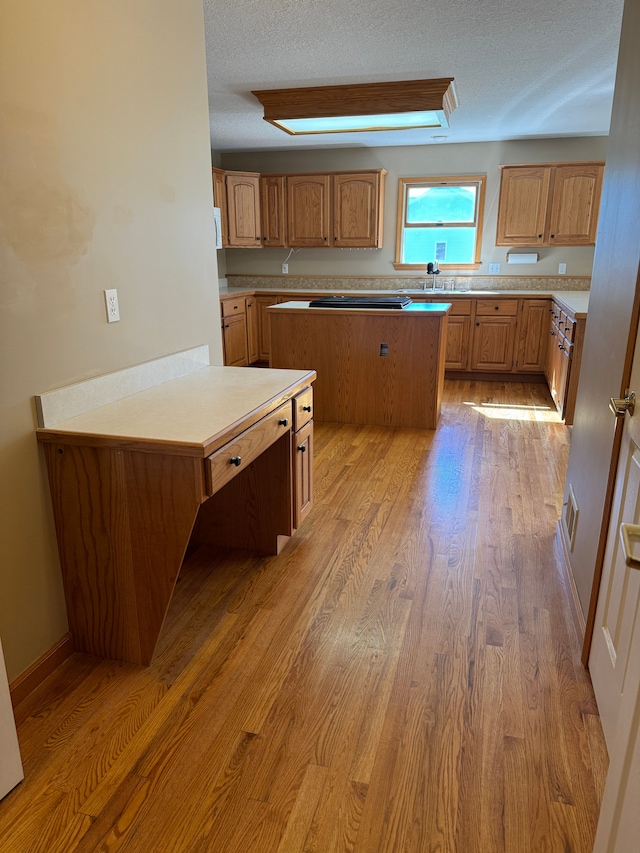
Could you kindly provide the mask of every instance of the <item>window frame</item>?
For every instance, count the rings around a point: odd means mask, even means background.
[[[481,255],[485,197],[486,193],[486,175],[462,175],[459,176],[400,177],[398,187],[397,230],[396,237],[396,252],[394,268],[398,270],[426,270],[427,264],[412,264],[402,262],[402,255],[404,232],[406,225],[406,201],[409,188],[417,186],[463,186],[472,184],[478,187],[476,199],[475,224],[476,235],[474,257],[474,261],[466,264],[440,263],[439,268],[443,270],[448,269],[464,270],[479,269],[481,265]],[[451,227],[468,227],[468,223],[445,223]],[[422,227],[417,225],[412,227]]]

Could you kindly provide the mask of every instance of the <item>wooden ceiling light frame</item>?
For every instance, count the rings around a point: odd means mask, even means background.
[[[384,115],[425,112],[437,113],[438,123],[407,125],[411,127],[448,127],[449,116],[459,103],[453,77],[427,80],[417,80],[315,87],[262,90],[252,92],[264,107],[264,120],[292,135],[335,132],[359,132],[376,130],[407,129],[378,126],[345,130],[315,130],[293,131],[283,126],[282,122],[287,120]]]

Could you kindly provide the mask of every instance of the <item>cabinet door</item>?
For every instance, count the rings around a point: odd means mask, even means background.
[[[471,369],[495,372],[512,372],[515,335],[517,318],[513,316],[477,316],[473,332],[473,338],[471,362]]]
[[[381,177],[379,173],[368,173],[364,174],[333,174],[334,246],[360,248],[382,246],[382,230]]]
[[[561,335],[556,332],[550,358],[550,369],[549,386],[550,392],[560,416],[565,418],[566,399],[571,363],[571,347]]]
[[[256,299],[258,318],[258,355],[260,361],[268,361],[270,356],[270,335],[269,316],[266,309],[270,306],[277,304],[277,298],[269,296],[258,296]]]
[[[551,168],[546,166],[524,166],[520,167],[503,167],[501,171],[501,180],[499,200],[496,245],[517,246],[532,246],[544,244],[551,176]]]
[[[269,175],[260,177],[260,191],[263,246],[268,247],[286,247],[286,209],[285,176],[281,175]]]
[[[293,449],[294,458],[293,462],[294,474],[294,515],[293,528],[297,529],[313,507],[313,420],[308,423],[294,434]]]
[[[470,316],[457,316],[449,313],[447,327],[447,336],[445,366],[446,370],[464,370],[468,369],[469,354],[469,345],[471,326],[471,320]]]
[[[288,245],[292,247],[327,247],[331,244],[329,240],[330,218],[330,175],[299,176],[287,176],[287,223]]]
[[[523,299],[521,303],[519,314],[516,369],[520,372],[536,372],[543,373],[546,367],[549,332],[549,300],[543,299]]]
[[[260,220],[259,175],[250,173],[226,173],[226,182],[229,246],[252,248],[261,248],[262,244]]]
[[[252,364],[259,360],[259,322],[257,304],[255,296],[246,298],[246,318],[247,340],[247,351],[248,363]]]
[[[243,313],[238,315],[229,317],[223,319],[223,331],[224,363],[228,366],[246,366],[248,362],[247,351],[247,336],[246,315]]]
[[[549,244],[554,245],[591,245],[595,244],[600,199],[604,168],[602,164],[578,164],[558,166],[554,169],[553,189],[549,229]]]
[[[221,229],[222,243],[223,247],[229,246],[228,231],[227,204],[226,195],[225,172],[216,168],[212,168],[214,206],[220,208],[221,214]]]

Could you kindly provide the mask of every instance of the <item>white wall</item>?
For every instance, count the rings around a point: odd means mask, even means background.
[[[481,258],[483,264],[476,274],[489,275],[489,263],[500,262],[502,275],[556,276],[559,262],[567,263],[567,275],[590,276],[593,257],[593,247],[540,248],[540,263],[524,266],[506,266],[506,247],[496,248],[495,243],[500,174],[498,166],[503,164],[555,162],[605,159],[607,137],[572,138],[467,144],[454,144],[377,148],[356,147],[340,149],[223,154],[221,160],[223,168],[267,172],[288,172],[385,168],[387,172],[384,226],[384,245],[382,249],[304,249],[289,258],[290,275],[381,276],[402,274],[394,270],[398,188],[398,177],[475,174],[487,174],[487,189]],[[220,261],[227,273],[279,275],[281,265],[289,250],[264,248],[260,250],[227,249]],[[405,275],[416,276],[420,273],[406,271]]]
[[[14,678],[65,635],[67,625],[44,461],[35,441],[34,394],[207,342],[215,363],[221,363],[216,257],[213,242],[211,169],[202,0],[113,0],[97,3],[80,0],[0,0],[0,419],[1,500],[0,525],[0,627],[10,680]],[[117,287],[122,321],[107,325],[102,290]]]

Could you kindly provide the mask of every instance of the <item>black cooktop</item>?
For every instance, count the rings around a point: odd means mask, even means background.
[[[316,298],[310,301],[309,307],[338,308],[368,308],[391,309],[401,309],[413,302],[409,296],[370,296],[333,295]]]

